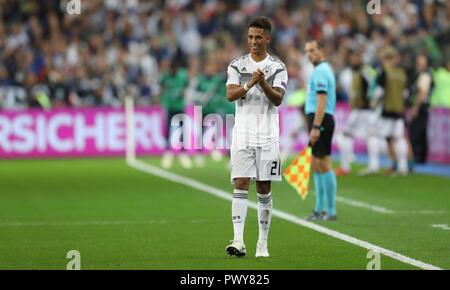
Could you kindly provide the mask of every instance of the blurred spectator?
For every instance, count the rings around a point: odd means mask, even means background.
[[[380,56],[382,60],[382,70],[376,80],[376,88],[374,92],[375,98],[381,100],[381,116],[379,116],[372,126],[372,131],[368,137],[367,147],[368,146],[369,163],[368,168],[363,169],[360,173],[361,176],[373,175],[379,171],[380,167],[379,157],[381,149],[382,143],[386,140],[388,144],[388,154],[392,164],[386,173],[404,175],[408,173],[408,144],[405,136],[404,119],[404,113],[405,109],[404,102],[405,93],[407,88],[407,75],[405,70],[400,66],[399,61],[400,57],[397,51],[391,47],[387,47],[381,51]]]
[[[201,72],[196,74],[191,79],[186,94],[188,102],[203,107],[203,115],[205,116],[209,114],[218,113],[222,115],[234,113],[234,104],[229,103],[226,98],[226,88],[224,84],[226,81],[224,74],[218,70],[217,62],[211,55],[204,60]]]
[[[174,143],[177,141],[184,142],[188,135],[188,131],[184,131],[180,140],[173,140],[172,134],[175,133],[170,130],[182,124],[172,125],[172,120],[174,116],[184,113],[186,103],[185,100],[185,91],[189,82],[189,78],[188,71],[183,68],[179,68],[176,61],[172,61],[167,69],[164,69],[161,74],[161,102],[167,113],[166,117],[167,123],[166,130],[167,142],[167,150],[162,159],[161,163],[164,168],[169,168],[173,165],[174,155],[170,148],[177,147],[183,147]],[[181,162],[182,166],[189,170],[193,165],[191,160],[183,150],[178,156]],[[180,121],[183,123],[186,121],[182,120]]]
[[[450,58],[447,62],[446,67],[440,67],[433,72],[434,87],[433,92],[431,98],[431,106],[437,106],[446,107],[450,108],[450,93],[449,95],[450,89]]]
[[[246,51],[247,39],[245,34],[247,21],[251,16],[259,14],[270,16],[275,23],[271,52],[285,61],[293,61],[292,51],[301,52],[306,40],[312,37],[324,37],[327,53],[341,82],[340,93],[341,100],[347,100],[349,74],[347,62],[349,48],[356,45],[363,53],[364,62],[376,67],[381,65],[376,53],[390,44],[399,51],[405,68],[412,70],[415,56],[425,51],[430,60],[430,66],[435,67],[446,59],[450,50],[450,1],[438,0],[410,0],[382,1],[381,15],[368,15],[366,11],[366,1],[354,0],[310,0],[254,0],[250,1],[190,0],[82,0],[82,15],[67,15],[65,8],[68,0],[31,1],[0,0],[0,93],[0,108],[26,108],[30,102],[32,87],[38,85],[47,87],[52,106],[119,106],[124,95],[133,94],[141,105],[156,104],[161,99],[159,76],[168,62],[176,62],[177,67],[187,69],[190,58],[198,58],[201,64],[212,53],[217,66],[217,71],[224,72],[229,61]],[[300,63],[300,85],[304,85],[310,69],[301,54],[294,61]],[[439,73],[432,76],[443,78]]]
[[[418,163],[426,163],[427,152],[428,150],[427,138],[428,116],[429,98],[432,88],[432,76],[429,70],[427,55],[417,55],[416,62],[415,72],[410,82],[411,86],[410,91],[410,105],[411,107],[409,119],[409,136],[415,162]]]
[[[219,114],[224,117],[227,114],[234,114],[235,104],[227,101],[225,83],[226,81],[224,73],[218,70],[217,61],[212,54],[205,58],[199,73],[198,70],[198,64],[196,63],[191,64],[191,68],[189,72],[190,78],[189,85],[185,92],[186,99],[187,103],[202,107],[202,112],[204,118],[210,114]],[[196,166],[202,167],[205,162],[203,156],[195,156],[194,159]],[[218,150],[213,150],[212,153],[213,160],[219,161],[222,157],[222,153]],[[200,128],[197,128],[198,132],[202,131],[203,124]],[[202,142],[202,136],[198,136],[199,142]],[[223,140],[216,139],[216,144]],[[216,137],[219,138],[219,132],[215,132],[217,133]],[[205,144],[204,145],[210,146],[213,144]]]
[[[354,159],[354,148],[353,139],[358,138],[367,141],[371,130],[374,125],[377,114],[371,104],[371,98],[375,89],[377,73],[370,65],[364,64],[361,51],[356,47],[350,52],[349,65],[349,75],[345,75],[349,84],[345,84],[346,92],[349,97],[349,102],[351,110],[346,127],[341,134],[341,131],[336,135],[336,139],[340,152],[340,159],[341,167],[336,170],[336,175],[341,176],[348,175],[351,170],[351,164]]]

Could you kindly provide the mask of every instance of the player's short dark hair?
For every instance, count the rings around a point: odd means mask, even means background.
[[[249,23],[248,28],[254,27],[255,28],[260,28],[262,29],[269,34],[271,33],[272,29],[272,25],[271,21],[268,17],[260,16],[254,16],[256,17],[252,17]]]

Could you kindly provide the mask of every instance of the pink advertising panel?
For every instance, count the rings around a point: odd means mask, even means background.
[[[0,159],[30,158],[77,157],[87,157],[120,156],[125,154],[125,114],[122,108],[89,108],[85,109],[58,109],[50,111],[38,110],[12,111],[0,111]],[[164,110],[158,106],[137,108],[135,112],[135,133],[136,153],[143,155],[159,155],[164,152],[166,141],[166,128],[167,124]],[[186,107],[184,119],[191,129],[189,140],[194,147],[186,151],[191,154],[210,152],[208,140],[217,138],[211,138],[211,124],[223,126],[219,138],[222,151],[229,147],[233,119],[220,121],[215,118],[206,118],[193,107]],[[441,163],[450,163],[450,108],[432,108],[430,112],[430,118],[428,128],[429,150],[429,161]],[[305,121],[297,108],[280,107],[280,143],[282,150],[288,147],[289,142],[294,142],[293,150],[299,151],[304,147],[308,140]],[[336,135],[344,129],[350,110],[347,104],[337,104],[335,117],[336,123]],[[355,140],[355,150],[360,153],[366,152],[366,145],[364,140]],[[334,152],[338,152],[335,142],[333,146]]]
[[[0,112],[0,158],[4,159],[15,158],[27,158],[108,156],[117,156],[124,155],[126,143],[125,138],[125,115],[123,109],[106,109],[90,108],[88,109],[66,109],[47,111],[39,110],[17,111],[6,111]],[[136,108],[135,119],[135,139],[138,154],[159,154],[163,152],[165,147],[164,129],[165,123],[164,112],[160,107]]]
[[[432,162],[443,163],[450,163],[450,108],[432,108],[430,111],[430,116],[428,124],[428,160]]]

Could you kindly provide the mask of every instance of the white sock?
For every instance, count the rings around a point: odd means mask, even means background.
[[[376,171],[378,171],[380,166],[379,164],[379,160],[380,148],[381,145],[377,137],[369,137],[367,144],[368,148],[369,162],[369,169]]]
[[[170,169],[168,168],[172,167],[174,156],[171,152],[167,151],[168,152],[165,152],[161,161],[161,166],[166,169]]]
[[[273,205],[272,198],[272,194],[270,193],[265,195],[257,193],[258,199],[258,214],[259,232],[259,236],[258,240],[261,241],[267,241],[268,237],[271,220],[272,211]]]
[[[232,208],[232,217],[234,233],[234,240],[243,241],[244,229],[246,216],[247,212],[248,202],[248,191],[240,190],[235,189],[233,193]]]
[[[408,171],[408,146],[406,141],[403,136],[400,139],[396,140],[395,145],[395,149],[397,157],[398,166],[398,170],[403,173],[407,173]]]
[[[352,160],[353,162],[353,141],[350,137],[343,135],[336,139],[339,147],[340,152],[340,156],[341,168],[346,171],[350,171]]]

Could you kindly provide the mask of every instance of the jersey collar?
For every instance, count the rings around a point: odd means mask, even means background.
[[[268,60],[268,59],[270,56],[268,53],[267,54],[266,58],[259,62],[255,61],[252,57],[250,53],[249,56],[249,58],[251,62],[255,64],[259,64],[263,63]]]

